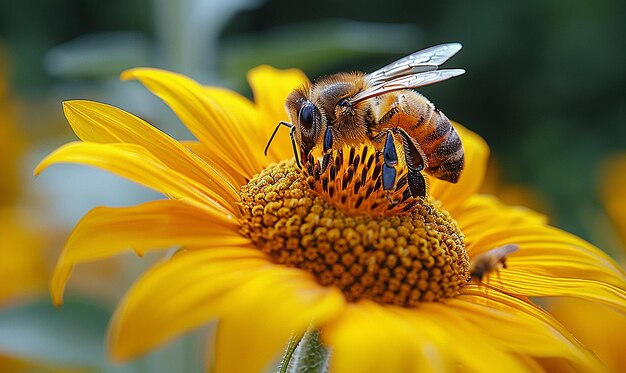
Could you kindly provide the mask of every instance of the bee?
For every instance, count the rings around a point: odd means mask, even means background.
[[[477,255],[473,259],[470,264],[470,274],[472,278],[475,278],[481,281],[485,275],[502,268],[506,268],[506,260],[507,256],[519,250],[519,246],[514,244],[510,244],[508,245],[502,246]]]
[[[392,190],[396,184],[396,167],[399,161],[403,161],[408,169],[407,179],[412,197],[424,197],[426,193],[426,183],[420,171],[456,184],[464,167],[464,151],[460,137],[446,116],[427,99],[413,89],[447,80],[465,73],[463,69],[437,69],[463,47],[458,43],[448,43],[435,46],[416,52],[368,74],[362,72],[340,73],[320,78],[312,83],[296,89],[287,97],[285,105],[292,123],[280,122],[276,127],[265,149],[265,154],[280,125],[289,127],[292,145],[298,167],[302,167],[301,160],[307,162],[314,149],[321,149],[321,154],[316,159],[321,160],[323,172],[333,150],[342,146],[370,142],[383,158],[381,178],[384,190]],[[399,158],[397,144],[401,146],[403,160]]]

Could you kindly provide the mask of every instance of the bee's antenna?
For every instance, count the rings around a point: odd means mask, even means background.
[[[280,121],[275,128],[268,142],[264,151],[264,155],[267,156],[267,152],[272,141],[281,125],[285,126],[291,129],[290,134],[293,132],[293,128],[294,128],[293,124],[287,122],[281,121]],[[293,141],[293,135],[291,135],[292,139],[292,143]]]

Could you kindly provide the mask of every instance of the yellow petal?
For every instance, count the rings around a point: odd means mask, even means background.
[[[478,327],[462,317],[454,308],[446,304],[433,302],[431,303],[424,303],[414,310],[396,307],[392,308],[394,312],[403,317],[417,329],[429,332],[433,339],[438,340],[439,348],[447,351],[456,368],[461,367],[468,371],[487,372],[529,372],[528,361],[522,359],[516,354],[505,350],[490,337],[491,330]]]
[[[238,214],[238,210],[231,206],[224,198],[202,184],[190,179],[176,171],[168,167],[157,159],[143,147],[130,144],[106,144],[73,142],[65,145],[56,150],[42,160],[35,170],[36,175],[51,165],[57,163],[76,163],[94,166],[107,170],[171,197],[171,198],[183,200],[201,207],[209,206],[223,210],[225,214]]]
[[[480,136],[460,125],[453,122],[453,124],[460,136],[463,144],[465,155],[465,167],[457,183],[452,183],[437,179],[433,177],[429,178],[431,195],[442,202],[442,207],[450,212],[454,215],[455,209],[466,199],[478,191],[482,184],[485,175],[489,153],[489,149],[486,143]]]
[[[544,275],[531,274],[526,271],[519,271],[511,269],[502,272],[499,279],[495,281],[496,287],[510,293],[517,294],[523,294],[529,296],[570,296],[588,300],[605,304],[626,313],[626,290],[603,282],[587,279],[568,278],[555,276],[554,274]],[[490,286],[495,280],[490,279]]]
[[[577,367],[579,371],[602,371],[602,366],[593,353],[584,348],[570,333],[551,316],[530,302],[490,289],[469,285],[463,289],[462,295],[446,302],[447,305],[455,308],[457,314],[487,334],[493,344],[512,353],[519,353],[541,358],[556,358],[565,359]]]
[[[266,113],[273,127],[280,121],[290,121],[285,108],[285,102],[288,95],[296,88],[308,83],[308,79],[302,71],[296,69],[280,70],[267,65],[263,65],[252,69],[248,73],[248,80],[254,95],[254,103],[258,109]]]
[[[139,79],[147,88],[166,102],[195,136],[215,154],[215,158],[221,160],[220,165],[229,167],[228,171],[249,178],[261,170],[261,165],[258,161],[258,155],[264,150],[251,134],[256,129],[248,127],[237,122],[237,117],[233,114],[246,107],[226,107],[215,99],[221,97],[216,90],[211,97],[207,92],[206,88],[185,76],[162,70],[146,68],[138,68],[125,71],[122,75],[122,80]],[[232,103],[227,97],[224,101]]]
[[[248,150],[252,155],[256,156],[256,160],[264,167],[270,164],[278,162],[285,159],[293,158],[293,154],[290,141],[284,142],[277,142],[268,148],[267,155],[264,154],[264,150],[277,124],[268,117],[268,113],[258,106],[253,104],[250,100],[231,90],[215,87],[205,87],[205,91],[210,98],[219,106],[225,108],[236,108],[236,110],[228,111],[234,122],[241,128],[246,130],[246,135],[254,147]]]
[[[236,222],[225,219],[221,213],[197,208],[178,201],[158,200],[131,207],[121,207],[117,208],[99,207],[92,210],[81,219],[72,232],[59,258],[50,283],[50,289],[54,303],[58,305],[62,303],[63,290],[75,265],[84,262],[93,261],[113,256],[132,248],[141,255],[148,250],[183,245],[200,245],[206,247],[247,244],[249,240],[243,237],[237,232],[238,226]]]
[[[144,274],[134,285],[119,304],[114,315],[109,329],[108,342],[112,357],[119,361],[133,358],[170,339],[219,316],[228,307],[228,303],[237,300],[232,298],[233,289],[249,279],[248,272],[266,262],[261,252],[253,249],[229,248],[214,248],[205,250],[182,252],[158,264]]]
[[[267,65],[262,65],[249,71],[248,76],[248,80],[254,95],[254,102],[259,114],[259,119],[261,120],[260,133],[263,140],[263,146],[268,141],[273,131],[281,120],[289,122],[290,120],[285,108],[285,102],[288,95],[296,88],[308,83],[308,78],[298,69],[279,70]],[[277,133],[268,151],[268,162],[267,164],[285,159],[290,159],[294,157],[292,149],[291,140],[287,130],[283,129]]]
[[[303,331],[313,321],[326,322],[343,307],[343,296],[336,290],[319,286],[307,273],[299,270],[270,264],[262,253],[254,248],[227,247],[179,253],[169,260],[161,263],[145,274],[128,293],[116,312],[110,329],[109,340],[112,355],[119,360],[134,357],[178,335],[219,317],[216,368],[216,372],[260,372],[284,347],[291,332]]]
[[[481,330],[462,318],[449,306],[439,303],[425,303],[414,309],[410,309],[392,306],[382,306],[366,300],[348,306],[341,317],[323,328],[322,336],[331,349],[331,371],[340,373],[351,372],[391,372],[452,371],[460,367],[471,371],[490,372],[527,372],[528,362],[512,353],[499,349],[488,336],[486,331]]]
[[[610,372],[620,372],[626,365],[626,356],[623,349],[624,335],[626,335],[626,314],[618,312],[603,305],[572,298],[560,298],[551,300],[548,304],[549,311],[561,322],[583,343],[592,350],[607,367]]]
[[[238,191],[243,184],[244,185],[248,182],[247,178],[238,173],[229,173],[230,166],[221,160],[216,158],[215,154],[202,143],[194,140],[184,140],[180,141],[181,145],[203,160],[212,169],[218,174],[224,176],[230,184],[234,185]]]
[[[258,372],[267,370],[269,363],[278,359],[286,346],[291,335],[301,335],[310,326],[322,325],[335,318],[344,307],[345,301],[343,294],[335,287],[322,287],[308,273],[298,269],[272,265],[266,265],[249,272],[251,278],[234,292],[230,307],[225,311],[218,324],[217,334],[216,373],[241,372]],[[247,357],[243,360],[242,353]]]
[[[219,172],[204,161],[196,156],[178,142],[141,119],[120,109],[104,104],[87,101],[71,101],[63,103],[65,115],[77,136],[85,142],[108,143],[124,143],[140,145],[162,162],[167,166],[194,180],[199,183],[208,183],[219,195],[228,197],[228,201],[234,209],[234,202],[238,199],[238,187],[226,178],[223,171]]]
[[[454,217],[457,222],[459,227],[466,237],[466,242],[473,242],[486,231],[493,227],[501,226],[506,227],[515,227],[521,224],[543,225],[547,224],[547,217],[543,215],[523,207],[517,207],[505,206],[498,200],[492,196],[478,195],[475,194],[464,201],[459,207],[455,209]],[[486,251],[488,248],[482,248]]]
[[[507,258],[507,269],[491,274],[486,280],[489,284],[506,292],[528,296],[574,296],[601,302],[626,310],[626,273],[607,255],[587,242],[571,234],[545,224],[545,217],[528,210],[502,205],[493,198],[473,196],[458,209],[458,223],[465,236],[466,245],[471,261],[476,255],[507,244],[517,244],[521,249]]]
[[[427,322],[416,317],[415,321],[422,322],[419,328],[412,323],[413,319],[397,314],[378,304],[368,301],[349,304],[339,318],[323,328],[322,335],[323,341],[331,347],[331,372],[342,373],[358,372],[362,373],[395,372],[401,373],[410,372],[436,372],[451,371],[453,366],[449,350],[440,335],[426,326]]]

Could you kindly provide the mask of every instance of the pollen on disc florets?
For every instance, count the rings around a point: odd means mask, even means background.
[[[334,285],[341,289],[350,302],[365,298],[381,303],[415,307],[420,301],[432,301],[455,296],[469,279],[469,260],[464,248],[464,238],[453,219],[433,201],[421,199],[405,214],[389,216],[368,215],[366,209],[362,215],[349,215],[332,205],[309,187],[311,176],[305,176],[292,161],[285,161],[268,167],[242,187],[240,194],[241,226],[242,233],[250,239],[275,262],[308,271],[313,274],[319,283],[326,286]]]
[[[317,160],[311,153],[302,172],[307,176],[311,176],[307,180],[310,187],[336,207],[349,215],[362,215],[365,210],[370,215],[388,216],[406,213],[411,210],[419,203],[419,198],[412,197],[407,180],[407,169],[404,163],[400,162],[395,166],[396,182],[391,190],[384,190],[382,183],[382,171],[383,161],[382,156],[372,145],[360,144],[356,146],[345,146],[332,150]]]

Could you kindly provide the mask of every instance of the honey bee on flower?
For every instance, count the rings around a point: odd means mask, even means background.
[[[296,89],[287,97],[286,106],[292,123],[280,122],[273,135],[281,124],[290,127],[293,150],[297,162],[310,163],[309,158],[314,150],[321,151],[319,173],[323,173],[331,163],[333,150],[345,145],[372,144],[384,159],[380,174],[384,190],[392,191],[399,181],[397,167],[400,161],[407,167],[408,190],[413,198],[426,196],[426,182],[420,172],[424,171],[433,176],[453,183],[457,182],[464,167],[464,151],[460,137],[446,116],[426,98],[412,89],[440,82],[464,74],[464,69],[437,69],[462,48],[458,42],[439,45],[415,52],[369,74],[360,72],[340,73],[324,77]],[[319,157],[313,155],[311,163]]]

